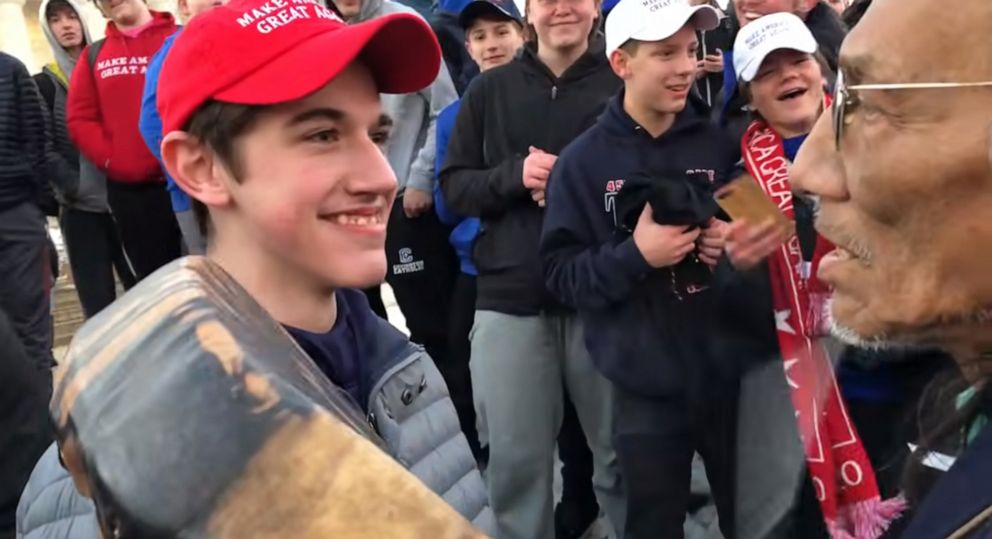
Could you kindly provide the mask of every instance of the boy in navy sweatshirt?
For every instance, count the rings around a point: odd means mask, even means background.
[[[722,252],[726,223],[717,219],[711,191],[736,175],[739,152],[736,143],[707,121],[706,107],[697,96],[689,97],[696,73],[697,30],[710,30],[719,23],[719,14],[710,6],[691,7],[687,0],[622,0],[606,21],[607,52],[614,72],[624,80],[624,89],[610,103],[598,122],[561,153],[550,178],[541,248],[546,284],[563,302],[577,309],[587,330],[585,341],[597,368],[613,383],[616,396],[614,442],[627,490],[626,538],[680,538],[688,505],[691,465],[695,451],[703,455],[725,537],[733,537],[733,449],[735,445],[736,379],[732,369],[713,359],[716,304],[711,272]],[[678,222],[685,214],[703,214],[700,221]]]

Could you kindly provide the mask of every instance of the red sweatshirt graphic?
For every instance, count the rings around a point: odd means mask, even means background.
[[[70,137],[82,153],[114,181],[132,183],[164,181],[161,167],[143,143],[138,127],[142,95],[148,62],[177,27],[171,15],[167,13],[152,12],[153,22],[136,37],[127,37],[118,30],[113,22],[108,23],[105,42],[99,53],[95,67],[88,64],[88,49],[82,53],[71,77],[67,105],[67,120]]]

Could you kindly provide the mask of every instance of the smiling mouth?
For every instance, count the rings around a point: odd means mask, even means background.
[[[319,219],[334,225],[346,228],[354,231],[368,233],[384,233],[386,226],[386,210],[382,208],[374,208],[325,214],[318,215]]]
[[[777,97],[777,101],[784,102],[794,100],[799,98],[803,96],[808,93],[808,88],[795,88],[784,92]]]

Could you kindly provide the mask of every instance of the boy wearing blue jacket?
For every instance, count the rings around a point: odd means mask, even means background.
[[[472,396],[469,362],[471,354],[469,336],[475,314],[476,284],[477,271],[472,260],[472,249],[480,227],[479,219],[459,216],[447,208],[439,182],[435,182],[433,195],[436,212],[441,222],[453,228],[449,240],[458,255],[460,269],[452,293],[448,330],[449,352],[448,364],[440,366],[447,382],[457,409],[463,430],[477,458],[483,458],[475,424],[476,418]],[[465,34],[465,48],[481,72],[509,63],[524,44],[522,16],[512,0],[495,1],[475,0],[468,3],[458,15],[458,22]],[[436,125],[437,148],[435,162],[435,171],[439,171],[442,167],[461,101],[457,100],[442,110],[438,117]]]
[[[164,41],[162,46],[149,62],[145,78],[145,85],[142,97],[139,121],[139,130],[146,145],[158,161],[162,163],[161,144],[163,136],[161,119],[156,104],[159,75],[165,60],[175,40],[184,31],[181,27]],[[206,251],[206,239],[199,227],[192,210],[189,196],[180,188],[169,174],[165,172],[167,188],[188,255],[203,255]],[[194,17],[217,6],[226,4],[229,0],[178,0],[178,6],[182,20],[186,23]]]
[[[740,155],[736,143],[708,121],[705,103],[691,93],[696,71],[697,30],[710,30],[719,23],[719,14],[710,6],[691,7],[687,0],[621,0],[606,22],[607,53],[614,72],[624,80],[624,89],[612,100],[596,124],[562,151],[550,178],[541,248],[546,284],[563,302],[577,309],[587,331],[585,341],[598,370],[614,384],[615,398],[614,444],[626,486],[628,500],[625,538],[681,538],[689,501],[691,464],[695,452],[702,454],[718,508],[723,536],[733,538],[733,469],[736,411],[736,379],[732,369],[713,359],[716,305],[711,273],[722,253],[726,224],[718,219],[712,190],[735,176]]]

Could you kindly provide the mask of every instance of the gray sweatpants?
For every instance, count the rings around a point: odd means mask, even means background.
[[[584,344],[581,325],[575,316],[517,316],[489,311],[477,311],[471,334],[471,376],[481,441],[488,442],[490,459],[487,474],[491,505],[497,519],[498,539],[553,539],[553,495],[554,451],[563,416],[563,387],[567,387],[594,458],[593,485],[600,503],[621,538],[625,517],[625,502],[616,456],[611,443],[613,402],[611,384],[595,370]]]

